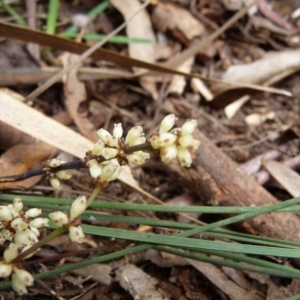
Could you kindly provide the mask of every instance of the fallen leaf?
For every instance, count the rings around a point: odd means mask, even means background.
[[[139,268],[132,264],[126,264],[118,269],[116,272],[117,278],[116,278],[122,287],[126,290],[128,290],[131,295],[136,299],[135,297],[138,296],[148,300],[162,300],[164,299],[157,289],[157,280],[149,275]]]
[[[153,31],[151,23],[150,18],[145,8],[137,14],[133,19],[128,22],[126,28],[126,32],[128,37],[149,39],[155,41],[155,35]],[[135,43],[130,43],[128,47],[129,55],[132,57],[143,60],[149,62],[155,62],[155,44]],[[133,13],[139,10],[142,4],[137,0],[125,0],[121,1],[117,0],[110,0],[111,4],[120,11],[126,22]],[[158,94],[155,81],[153,76],[149,76],[145,75],[140,77],[139,81],[142,87],[150,93],[154,99],[158,99]],[[138,73],[143,70],[138,68],[134,68],[135,73]]]
[[[87,96],[86,92],[85,85],[77,79],[77,73],[79,66],[77,66],[65,75],[63,76],[64,90],[66,100],[65,101],[67,107],[69,112],[75,123],[78,127],[81,133],[88,138],[93,141],[97,141],[98,137],[96,133],[96,129],[87,117],[87,112],[80,112],[79,109],[82,102],[86,101]],[[80,56],[66,52],[60,56],[60,58],[64,67],[65,67],[77,60]]]
[[[228,296],[232,300],[241,300],[239,299],[248,300],[262,300],[263,298],[254,292],[252,293],[242,288],[232,281],[217,267],[211,264],[205,262],[197,261],[191,259],[187,259],[188,262],[198,270],[206,277],[216,286]]]
[[[197,36],[201,36],[204,32],[204,27],[201,22],[197,19],[187,10],[171,4],[164,3],[164,4],[157,5],[154,9],[152,17],[153,22],[160,32],[164,32],[168,29],[178,29],[184,34],[187,39],[191,40]]]
[[[8,150],[0,157],[0,161],[1,177],[24,173],[29,170],[37,168],[42,166],[43,161],[54,156],[57,152],[57,148],[45,143],[41,142],[35,142],[37,143],[25,144],[19,144],[12,147]],[[42,176],[35,176],[25,180],[17,182],[8,182],[0,183],[0,190],[11,188],[25,189],[33,186],[40,180]]]
[[[275,115],[275,112],[273,111],[266,113],[254,113],[247,115],[244,119],[247,124],[251,126],[256,126],[260,125],[266,121],[267,120],[269,120],[274,119]]]
[[[80,276],[85,277],[90,277],[96,281],[106,286],[110,284],[112,280],[112,278],[110,275],[112,269],[109,265],[105,264],[102,264],[98,263],[100,264],[95,264],[91,265],[81,268],[73,270],[72,273],[74,273]]]
[[[269,52],[264,58],[257,60],[250,64],[236,65],[229,67],[222,77],[223,80],[232,82],[237,81],[237,82],[254,83],[256,84],[263,83],[268,80],[275,75],[295,66],[299,66],[300,62],[300,50],[298,49],[296,50],[289,50],[278,52]]]
[[[167,90],[167,93],[175,93],[179,95],[181,95],[183,92],[186,85],[186,80],[184,76],[178,75],[174,75],[172,78],[171,82]],[[194,57],[192,57],[188,59],[177,69],[179,70],[188,73],[191,71],[192,66],[194,62]]]
[[[263,163],[264,166],[274,179],[283,187],[294,197],[296,197],[300,196],[300,177],[298,173],[279,162],[272,160],[268,160]]]

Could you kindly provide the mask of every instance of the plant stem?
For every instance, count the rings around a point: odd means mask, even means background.
[[[25,251],[19,254],[15,259],[15,261],[20,261],[30,254],[33,253],[47,243],[52,240],[56,237],[69,230],[68,229],[66,226],[58,228],[45,237],[37,243]]]
[[[87,202],[87,207],[93,202],[98,193],[99,193],[100,189],[99,187],[95,186],[95,187],[92,193]]]

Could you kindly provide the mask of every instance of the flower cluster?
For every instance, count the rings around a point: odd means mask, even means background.
[[[12,204],[7,205],[9,206],[0,206],[0,244],[3,244],[5,240],[12,241],[21,247],[31,246],[38,241],[39,232],[39,228],[47,226],[49,220],[46,218],[37,218],[41,213],[41,209],[34,208],[30,209],[25,212],[22,211],[23,207],[23,204],[20,198],[15,198]]]
[[[97,132],[99,139],[92,149],[92,159],[88,160],[87,165],[89,169],[91,176],[96,179],[95,182],[98,186],[104,188],[108,182],[115,180],[119,175],[121,171],[121,165],[127,164],[129,162],[135,165],[140,165],[144,163],[146,159],[150,158],[149,154],[141,150],[130,153],[125,153],[128,147],[140,145],[146,142],[142,127],[138,126],[133,127],[128,133],[125,139],[122,137],[123,133],[122,124],[114,124],[114,128],[112,136],[106,129],[101,129]],[[95,158],[98,156],[102,156],[107,161],[100,162]]]
[[[159,152],[163,162],[168,163],[176,157],[182,167],[190,167],[195,152],[201,143],[192,137],[197,124],[195,120],[187,120],[182,127],[173,129],[176,119],[174,114],[165,117],[160,125],[159,131],[151,135],[146,142],[142,127],[136,126],[130,130],[124,139],[122,124],[115,124],[112,134],[103,129],[98,130],[99,139],[87,156],[84,161],[87,166],[96,186],[102,189],[118,177],[121,171],[121,166],[130,163],[141,166],[151,156],[141,149],[152,148]],[[39,217],[41,210],[36,208],[30,209],[24,213],[22,200],[17,198],[7,206],[0,206],[0,245],[9,240],[9,245],[4,252],[2,261],[0,261],[0,277],[5,278],[11,276],[13,289],[20,294],[27,293],[27,287],[32,285],[34,280],[32,275],[27,271],[21,268],[21,264],[18,260],[18,255],[38,242],[40,228],[48,225],[48,219]],[[60,227],[68,228],[70,238],[73,242],[82,243],[84,239],[84,235],[79,217],[86,209],[94,197],[91,197],[88,202],[85,196],[80,196],[73,202],[69,213],[58,211],[49,214],[49,218],[53,220],[56,225]],[[56,171],[63,162],[55,158],[46,161],[43,170],[53,187],[57,189],[61,188],[59,179],[66,180],[70,179],[72,175],[66,171]],[[25,252],[19,259],[26,255]]]
[[[64,162],[56,158],[54,158],[49,160],[46,163],[46,168],[44,168],[46,175],[50,182],[53,188],[57,189],[61,189],[61,187],[62,187],[60,182],[59,179],[64,180],[69,180],[72,176],[73,175],[69,172],[64,170],[59,171],[54,173],[52,168],[55,168],[60,166],[60,165]]]
[[[19,254],[38,242],[39,233],[39,229],[48,225],[48,218],[37,217],[41,214],[41,209],[34,208],[30,209],[25,212],[23,210],[23,204],[20,198],[15,198],[12,204],[5,206],[0,206],[0,244],[3,244],[6,240],[10,242],[9,246],[4,252],[2,261],[0,261],[0,277],[6,278],[12,275],[12,286],[17,293],[22,294],[27,292],[27,286],[31,286],[33,283],[33,277],[29,272],[21,268],[13,261]]]
[[[84,238],[84,234],[81,226],[80,225],[80,221],[77,217],[84,212],[87,207],[87,201],[85,196],[79,196],[72,204],[69,215],[60,211],[57,211],[49,214],[49,218],[53,220],[56,225],[60,227],[65,226],[67,226],[69,230],[69,236],[70,238],[73,242],[82,243]]]
[[[174,114],[170,114],[164,118],[160,125],[159,132],[152,134],[148,139],[152,147],[160,152],[160,155],[163,162],[168,163],[172,160],[177,157],[179,162],[182,167],[190,167],[195,150],[197,150],[201,142],[197,140],[192,136],[197,125],[196,120],[189,120],[185,122],[181,128],[176,128],[171,131],[175,124],[176,118]]]
[[[27,271],[18,267],[13,261],[20,253],[20,246],[14,243],[10,243],[9,247],[4,251],[3,257],[3,261],[0,262],[0,277],[5,278],[9,277],[11,275],[13,289],[19,294],[23,294],[27,293],[27,286],[32,286],[34,281],[33,276]]]

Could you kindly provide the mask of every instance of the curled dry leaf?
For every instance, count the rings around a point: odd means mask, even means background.
[[[129,21],[126,28],[127,37],[148,39],[155,41],[155,37],[150,20],[150,18],[146,10],[144,9],[137,14],[133,19]],[[130,43],[128,47],[129,47],[129,54],[131,57],[153,63],[155,62],[155,44],[135,43]],[[113,6],[120,11],[126,22],[131,15],[139,10],[142,4],[137,0],[110,0]],[[156,98],[157,100],[158,94],[156,87],[156,84],[153,76],[145,76],[140,77],[139,81],[143,88],[149,92],[155,100]],[[133,70],[137,73],[141,71],[140,67]]]
[[[86,99],[86,94],[85,85],[77,79],[77,73],[79,66],[77,66],[65,75],[63,76],[64,90],[66,100],[65,102],[69,112],[75,123],[78,127],[81,133],[88,138],[93,141],[97,141],[98,137],[97,138],[96,130],[93,124],[88,120],[86,112],[80,114],[80,106]],[[61,56],[61,60],[64,66],[65,67],[77,60],[80,56],[66,52]]]
[[[182,32],[187,39],[190,40],[196,37],[201,36],[204,31],[204,27],[188,10],[178,7],[174,5],[164,3],[166,4],[160,4],[156,6],[153,12],[152,16],[153,22],[157,27],[159,31],[164,32],[168,29],[172,30],[177,29]]]
[[[290,50],[278,52],[270,52],[263,58],[249,64],[237,65],[229,67],[222,77],[223,80],[231,82],[242,82],[246,83],[267,85],[271,82],[270,78],[277,76],[279,74],[291,69],[296,69],[300,64],[300,49],[295,50]],[[230,98],[231,102],[225,109],[225,112],[228,118],[232,118],[241,106],[250,99],[245,90],[245,95],[241,97],[240,93],[238,93],[240,97]],[[233,89],[221,84],[215,84],[211,89],[216,96],[212,102],[219,102],[226,96],[228,97],[227,93],[229,90],[233,96],[234,89]],[[223,93],[224,97],[222,97]]]
[[[181,95],[183,92],[186,85],[186,80],[184,76],[178,75],[174,75],[172,78],[172,79],[167,91],[169,93],[175,93],[179,95]],[[184,72],[190,73],[192,66],[194,62],[194,57],[191,57],[188,59],[178,68],[177,69]]]
[[[289,50],[278,52],[272,52],[268,53],[265,57],[254,62],[249,64],[231,66],[224,74],[222,79],[227,81],[235,82],[233,81],[249,83],[262,84],[269,79],[274,76],[290,68],[296,67],[300,65],[300,50],[298,49],[296,50]]]

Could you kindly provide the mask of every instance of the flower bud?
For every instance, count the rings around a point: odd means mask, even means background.
[[[19,215],[20,215],[18,210],[15,208],[13,204],[10,204],[6,206],[8,207],[8,208],[11,213],[13,218],[19,217]]]
[[[4,262],[0,262],[0,276],[1,278],[5,278],[9,276],[11,274],[12,270],[12,265],[3,263]]]
[[[0,220],[7,221],[9,221],[13,219],[13,216],[9,208],[7,207],[9,206],[0,206]]]
[[[177,136],[175,134],[167,132],[164,132],[159,134],[159,141],[160,147],[167,147],[173,144],[174,144],[177,139]]]
[[[23,208],[23,204],[21,199],[19,198],[15,198],[13,202],[13,205],[17,212],[18,210],[18,212],[21,211]]]
[[[102,152],[102,156],[107,160],[109,160],[115,158],[119,152],[119,150],[114,148],[104,148]]]
[[[113,135],[115,137],[118,139],[122,137],[123,131],[122,124],[120,123],[116,124],[114,124]]]
[[[194,134],[193,133],[197,125],[197,121],[193,119],[186,121],[181,128],[181,134],[182,136]]]
[[[66,180],[70,180],[68,179],[72,178],[72,174],[69,172],[65,170],[60,170],[62,171],[59,171],[55,173],[56,177],[58,177],[59,179]]]
[[[141,165],[145,163],[146,159],[149,159],[150,157],[149,153],[148,153],[141,151],[137,151],[133,153],[126,156],[129,162],[133,164],[134,165]]]
[[[103,148],[104,150],[105,145],[102,140],[97,140],[99,141],[95,144],[94,144],[93,148],[92,153],[93,154],[98,156],[101,155]]]
[[[114,136],[112,136],[109,132],[102,128],[101,129],[97,131],[97,133],[99,137],[104,143],[105,144],[111,147],[117,148],[118,146],[118,139]]]
[[[1,234],[5,240],[12,241],[13,237],[14,237],[14,233],[12,231],[5,229],[1,229]]]
[[[112,162],[107,162],[109,163],[105,163],[101,164],[104,165],[102,171],[102,173],[100,177],[100,181],[102,182],[111,181],[109,180],[115,172],[118,167],[120,167],[120,166]]]
[[[69,220],[66,214],[62,212],[58,211],[54,212],[49,214],[49,218],[53,220],[56,225],[60,227],[64,225],[68,224]]]
[[[85,211],[87,206],[87,201],[85,196],[79,196],[73,203],[70,210],[70,219],[72,220],[77,217]]]
[[[174,114],[170,114],[166,116],[162,121],[160,125],[159,131],[162,132],[168,132],[175,124],[176,118]]]
[[[131,146],[137,145],[136,140],[140,138],[142,138],[142,139],[138,141],[143,141],[142,143],[146,142],[144,140],[143,134],[144,136],[143,130],[141,126],[136,126],[129,130],[129,132],[127,134],[126,139],[125,139],[127,143]]]
[[[164,163],[168,163],[177,156],[177,148],[174,144],[167,147],[163,148],[162,148],[160,153],[161,159]]]
[[[17,232],[14,237],[14,242],[19,245],[22,246],[32,245],[38,242],[37,235],[30,229],[28,228],[23,231]]]
[[[48,226],[49,219],[45,218],[35,218],[34,220],[30,221],[29,225],[30,227],[39,228],[43,227]]]
[[[56,158],[54,158],[50,160],[48,164],[49,166],[49,167],[53,168],[57,167],[61,165],[62,161]]]
[[[11,227],[17,232],[21,231],[27,228],[28,226],[28,225],[24,220],[20,218],[18,218],[14,219],[11,223]]]
[[[193,145],[193,143],[194,139],[192,135],[185,135],[181,137],[180,137],[178,141],[181,146],[186,148],[194,146]]]
[[[42,210],[37,208],[33,208],[28,210],[25,212],[25,215],[31,218],[34,218],[40,215],[41,215],[42,211]]]
[[[27,293],[26,285],[27,286],[32,286],[34,282],[34,279],[32,275],[27,271],[23,269],[20,269],[15,267],[13,270],[12,281],[12,286],[15,291],[19,294],[21,295]]]
[[[191,154],[186,148],[182,147],[178,147],[178,151],[177,156],[179,162],[182,167],[190,167],[192,162],[192,158]]]
[[[89,168],[89,171],[92,177],[95,178],[96,178],[101,175],[102,171],[102,169],[99,165],[95,159],[91,159],[93,160],[90,160],[87,164]]]
[[[74,227],[76,226],[70,226],[69,229],[69,236],[71,240],[72,241],[80,244],[82,243],[84,238],[84,234],[82,230],[82,227],[80,226]]]
[[[59,180],[57,179],[59,178],[53,177],[55,178],[50,178],[49,180],[52,187],[56,189],[61,189],[62,187]]]
[[[7,249],[4,251],[3,256],[5,262],[8,263],[10,262],[17,257],[20,251],[19,249],[19,245],[18,245],[15,243],[10,243]]]

